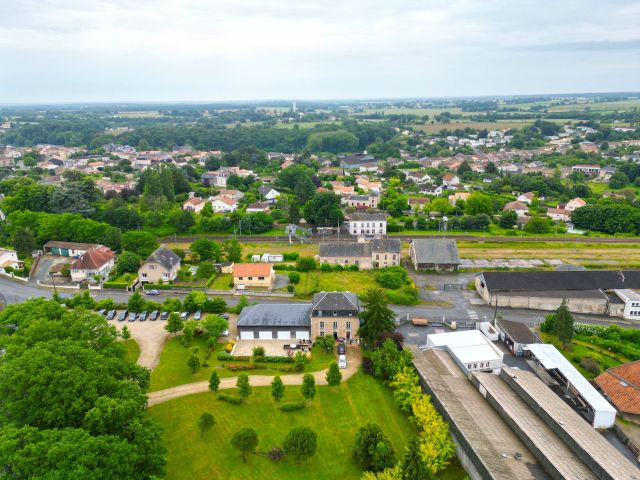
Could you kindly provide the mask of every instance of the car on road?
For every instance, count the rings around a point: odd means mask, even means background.
[[[163,311],[160,316],[160,319],[163,320],[167,320],[169,315],[169,312],[167,311]]]
[[[346,355],[339,355],[339,360],[338,365],[339,363],[339,368],[343,369],[346,368],[347,364]]]
[[[136,320],[137,316],[138,315],[134,312],[130,312],[127,319],[130,322],[134,322]]]
[[[202,316],[202,312],[199,310],[197,310],[194,315],[194,320],[200,320]]]
[[[115,318],[117,312],[115,311],[117,310],[110,310],[107,314],[106,318],[108,319],[106,320],[111,320]]]
[[[189,312],[182,312],[180,315],[180,317],[182,320],[186,320],[189,316]]]
[[[125,310],[121,312],[120,313],[118,316],[118,320],[120,321],[124,321],[127,317],[127,310]]]
[[[148,313],[147,311],[144,311],[139,314],[139,321],[143,322],[144,321],[147,319]]]
[[[345,355],[346,351],[346,348],[344,343],[339,343],[338,346],[338,354],[341,355]]]
[[[158,290],[157,289],[154,289],[147,291],[147,295],[156,296],[158,296],[160,294]]]
[[[149,318],[150,321],[156,321],[159,315],[159,311],[157,310],[155,310],[150,313]]]

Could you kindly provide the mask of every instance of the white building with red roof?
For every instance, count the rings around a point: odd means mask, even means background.
[[[106,277],[114,266],[115,262],[115,252],[104,246],[98,246],[87,251],[71,263],[70,270],[72,281],[77,282],[88,280],[94,280],[95,276],[99,276],[102,280]]]

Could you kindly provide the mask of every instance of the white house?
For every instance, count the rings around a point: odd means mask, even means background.
[[[280,193],[276,190],[270,187],[266,186],[262,186],[259,188],[259,192],[263,200],[268,203],[275,203],[280,196]]]
[[[420,189],[420,193],[428,195],[441,195],[443,192],[444,188],[443,186],[427,185],[428,186],[424,186]]]
[[[387,218],[385,213],[375,213],[371,214],[365,213],[354,213],[349,216],[349,233],[352,235],[368,235],[372,236],[377,235],[385,235],[387,227]]]
[[[568,201],[565,207],[568,210],[572,212],[576,210],[576,209],[587,205],[586,201],[578,197],[577,197],[573,199],[569,201]]]
[[[442,181],[443,185],[446,186],[456,186],[460,184],[460,180],[458,176],[451,173],[448,173],[443,176]]]
[[[183,210],[187,211],[191,211],[197,214],[201,212],[207,202],[203,199],[198,197],[193,197],[186,200],[183,204]]]
[[[460,367],[470,371],[482,371],[499,372],[502,365],[503,353],[486,337],[478,330],[467,330],[465,331],[459,331],[433,334],[427,335],[427,346],[445,350],[454,358]]]
[[[0,246],[0,268],[3,272],[5,268],[10,267],[15,269],[20,268],[22,262],[19,261],[17,255],[16,251],[8,249],[2,248]]]
[[[640,320],[640,296],[635,290],[629,289],[614,289],[614,293],[624,302],[624,307],[623,318],[633,320]]]
[[[561,221],[566,222],[570,221],[571,217],[571,212],[566,209],[558,208],[547,208],[547,216],[556,221]]]
[[[533,201],[535,199],[535,195],[531,192],[527,192],[522,194],[521,194],[517,197],[517,201],[530,205]]]
[[[423,184],[432,182],[432,178],[428,174],[423,172],[409,171],[405,171],[406,180],[412,181],[417,184]]]
[[[503,211],[515,211],[518,217],[526,215],[528,212],[528,206],[522,202],[518,201],[514,201],[509,203],[508,203],[504,206]]]
[[[77,282],[88,280],[93,281],[96,276],[101,277],[99,278],[104,280],[114,266],[115,262],[115,253],[108,248],[103,246],[99,246],[88,251],[71,263],[70,268],[71,277],[72,281]]]
[[[211,197],[212,210],[216,213],[225,213],[235,211],[237,208],[238,204],[237,200],[231,197],[224,195],[220,195],[215,197]]]
[[[246,213],[259,213],[257,212],[268,213],[270,210],[270,204],[265,202],[257,202],[250,204],[246,209]]]

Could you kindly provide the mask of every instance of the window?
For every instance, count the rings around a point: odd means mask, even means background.
[[[249,281],[253,280],[253,277],[249,276],[251,277],[248,277],[248,280],[251,280]]]
[[[379,260],[379,254],[376,254],[376,260]]]
[[[320,322],[320,329],[324,329],[325,327],[325,322],[321,321],[323,322]]]
[[[337,311],[333,311],[333,316],[337,316],[338,312]]]
[[[142,277],[145,278],[147,278],[147,274],[146,273],[142,273]]]
[[[163,278],[167,278],[170,276],[166,273],[163,273],[162,276]]]
[[[266,278],[263,276],[258,277],[259,280],[263,280]]]
[[[320,336],[325,336],[325,333],[322,329],[320,332]]]
[[[351,322],[346,322],[346,329],[349,330],[351,329]]]
[[[149,266],[150,270],[156,270],[156,265],[151,265]]]
[[[239,280],[243,280],[243,277],[239,277]]]
[[[333,322],[333,328],[335,331],[338,327],[338,322]]]

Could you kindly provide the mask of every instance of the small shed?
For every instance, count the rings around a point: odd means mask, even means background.
[[[500,340],[507,345],[513,354],[517,356],[529,356],[530,352],[526,348],[529,344],[541,343],[540,340],[529,327],[522,323],[501,319],[503,320],[497,320],[497,324],[500,330]]]

